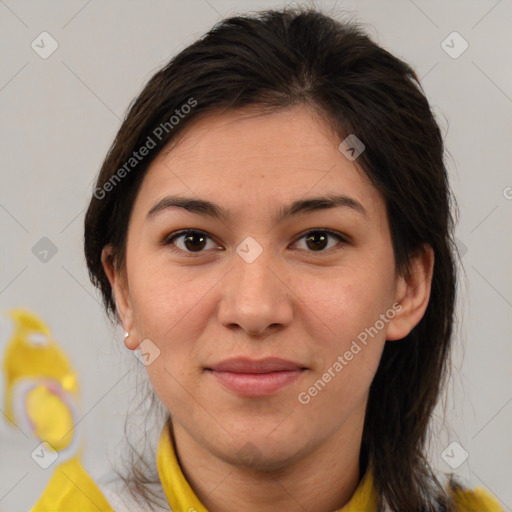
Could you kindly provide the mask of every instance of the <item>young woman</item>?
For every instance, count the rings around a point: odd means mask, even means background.
[[[106,307],[126,330],[125,345],[131,350],[140,349],[151,385],[168,414],[160,433],[153,481],[137,466],[120,482],[96,483],[83,471],[72,478],[57,471],[34,511],[52,510],[295,511],[408,511],[501,510],[495,499],[481,490],[464,489],[452,479],[442,484],[426,461],[427,426],[442,388],[449,359],[456,284],[451,203],[441,133],[413,69],[370,40],[354,22],[339,22],[313,10],[298,9],[225,19],[154,75],[130,108],[101,169],[85,220],[85,253],[92,281],[102,292]]]

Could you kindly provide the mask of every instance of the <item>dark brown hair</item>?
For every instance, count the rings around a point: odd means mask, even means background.
[[[122,268],[130,211],[146,170],[159,151],[202,114],[241,108],[279,109],[305,103],[323,116],[342,138],[354,133],[365,145],[365,150],[356,161],[385,199],[393,243],[397,272],[407,274],[409,259],[427,243],[434,249],[435,259],[430,300],[424,317],[405,339],[386,343],[379,368],[371,385],[364,426],[361,456],[362,467],[373,464],[375,486],[380,497],[379,510],[387,503],[394,511],[451,510],[450,497],[428,465],[425,453],[429,421],[447,376],[453,322],[456,280],[454,258],[452,200],[445,167],[443,138],[415,71],[406,63],[372,41],[359,24],[351,20],[338,21],[315,10],[302,8],[268,11],[223,20],[199,40],[183,50],[153,76],[131,106],[101,169],[85,220],[85,253],[91,280],[101,290],[107,311],[116,312],[111,289],[101,263],[101,250],[110,243],[113,247],[116,266]],[[127,167],[133,152],[148,144],[149,137],[154,145],[147,156]]]

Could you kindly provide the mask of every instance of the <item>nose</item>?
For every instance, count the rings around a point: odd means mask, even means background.
[[[225,277],[221,302],[218,314],[219,321],[226,327],[230,329],[239,329],[251,336],[261,337],[280,328],[287,326],[291,322],[293,315],[293,293],[284,279],[282,266],[271,256],[270,251],[263,251],[254,261],[249,262],[235,252],[232,270]]]

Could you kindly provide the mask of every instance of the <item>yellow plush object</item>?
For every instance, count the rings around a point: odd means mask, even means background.
[[[13,413],[13,388],[20,379],[35,379],[43,377],[53,379],[59,383],[63,390],[73,394],[77,400],[78,387],[77,376],[67,357],[51,335],[50,330],[43,321],[34,314],[26,310],[20,309],[10,310],[9,314],[14,322],[14,331],[7,345],[3,360],[3,370],[5,382],[5,413],[12,422],[16,423]]]
[[[38,438],[47,442],[57,451],[63,450],[71,443],[73,436],[73,417],[67,405],[58,396],[53,393],[44,385],[38,385],[27,392],[26,401],[27,413],[31,422],[34,426],[34,433]]]
[[[105,499],[98,487],[76,460],[71,464],[65,463],[57,467],[44,493],[30,512],[112,512],[112,508]],[[167,423],[160,435],[157,456],[157,469],[168,502],[173,512],[208,512],[190,486],[181,469],[174,450]],[[452,490],[457,512],[504,512],[495,498],[482,489],[478,488],[474,490]],[[373,476],[370,468],[359,484],[350,500],[339,512],[376,512],[376,492],[373,486]]]
[[[78,421],[79,413],[78,381],[77,376],[66,355],[53,338],[47,325],[34,314],[26,310],[17,309],[9,312],[14,322],[14,330],[4,354],[3,363],[3,370],[5,382],[5,409],[7,418],[23,432],[30,433],[41,441],[48,443],[53,451],[57,452],[59,462],[63,462],[77,455],[82,448],[81,427]]]

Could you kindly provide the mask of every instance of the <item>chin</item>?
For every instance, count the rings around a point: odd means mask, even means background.
[[[290,456],[285,457],[283,456],[279,457],[274,454],[252,453],[252,450],[248,450],[244,447],[239,453],[234,454],[230,454],[228,462],[234,466],[245,469],[248,471],[256,473],[273,473],[280,472],[289,467],[292,463],[296,456],[296,453]]]
[[[266,437],[258,438],[254,436],[246,440],[241,440],[235,444],[240,447],[237,451],[232,451],[233,445],[226,447],[229,451],[219,454],[227,463],[253,472],[266,473],[281,471],[285,469],[299,459],[303,450],[302,446],[288,445],[282,440],[275,440],[272,442]]]

